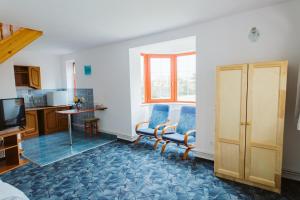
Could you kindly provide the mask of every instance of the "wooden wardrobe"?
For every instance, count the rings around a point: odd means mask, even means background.
[[[275,192],[280,193],[281,188],[282,154],[283,142],[286,90],[287,72],[288,61],[279,61],[275,62],[268,62],[217,67],[216,76],[216,121],[215,144],[215,175],[219,177],[224,178],[258,187]]]

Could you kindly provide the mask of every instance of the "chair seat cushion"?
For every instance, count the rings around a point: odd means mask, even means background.
[[[178,143],[184,143],[184,135],[178,133],[175,133],[171,134],[163,135],[163,139],[172,141]],[[195,137],[193,136],[189,136],[188,139],[188,143],[190,144],[195,142]]]
[[[145,128],[137,130],[137,133],[140,134],[145,135],[154,136],[154,130],[156,129],[148,128]],[[159,130],[157,131],[158,135],[161,135],[161,132],[163,131]]]
[[[154,136],[154,130],[156,129],[148,128],[143,128],[136,131],[138,132],[136,133],[144,135]],[[162,131],[163,130],[158,130],[158,135],[161,135]],[[166,134],[170,134],[174,132],[171,132],[167,131],[169,132],[165,133]]]

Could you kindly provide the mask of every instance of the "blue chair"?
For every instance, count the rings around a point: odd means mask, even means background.
[[[179,147],[179,145],[183,145],[187,148],[183,156],[184,160],[188,158],[188,154],[191,149],[194,148],[195,139],[196,135],[195,125],[196,115],[196,111],[195,107],[187,106],[183,106],[181,109],[180,115],[180,119],[177,126],[166,126],[163,130],[161,135],[165,143],[162,148],[161,153],[163,154],[166,148],[167,144],[171,142],[176,143]],[[167,132],[170,128],[171,129],[173,133]]]
[[[150,137],[150,138],[155,137],[156,141],[154,145],[154,149],[156,149],[159,142],[162,141],[161,135],[162,131],[163,128],[167,125],[169,112],[169,106],[167,105],[157,104],[153,106],[152,113],[149,122],[142,122],[137,124],[135,130],[138,135],[139,135],[138,138],[135,142],[135,144],[137,144],[143,136]],[[140,127],[144,124],[148,124],[148,128],[142,128]]]

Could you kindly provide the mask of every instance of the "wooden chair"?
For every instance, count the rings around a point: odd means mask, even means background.
[[[161,134],[163,128],[167,125],[169,112],[169,105],[157,104],[153,106],[151,117],[149,122],[142,122],[137,124],[135,130],[138,136],[137,140],[135,142],[136,145],[140,140],[143,137],[155,138],[157,140],[156,141],[154,145],[154,149],[156,149],[158,145],[158,143],[162,141]],[[144,128],[140,127],[144,124],[148,124],[148,126]]]
[[[177,146],[182,145],[186,146],[186,150],[183,156],[183,160],[187,159],[189,151],[194,148],[196,134],[195,125],[196,115],[196,111],[195,107],[191,106],[182,106],[180,115],[180,119],[177,125],[178,126],[166,126],[163,130],[161,134],[163,139],[165,143],[162,147],[161,153],[163,154],[165,150],[167,145],[171,142],[177,144]],[[171,134],[169,133],[171,132],[166,130],[171,129],[173,133]]]
[[[99,118],[88,118],[90,119],[86,119],[84,123],[84,130],[85,134],[88,134],[89,132],[89,136],[92,136],[93,132],[94,133],[96,134],[98,131],[98,124]]]

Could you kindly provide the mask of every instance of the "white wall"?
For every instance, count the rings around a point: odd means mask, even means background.
[[[42,90],[43,89],[53,89],[62,88],[62,71],[60,59],[60,57],[61,56],[42,53],[23,50],[19,52],[14,56],[11,59],[14,65],[22,65],[35,66],[39,66],[41,71]]]
[[[62,87],[62,75],[61,71],[62,69],[60,63],[60,56],[27,51],[22,50],[2,64],[0,66],[0,98],[12,98],[17,96],[16,91],[14,71],[14,65],[23,65],[40,66],[41,70],[42,89],[56,89]]]
[[[14,71],[13,64],[11,60],[9,60],[0,65],[0,99],[5,98],[14,98],[17,96],[16,91],[14,75]]]
[[[76,59],[78,70],[78,87],[94,88],[95,102],[105,103],[110,109],[98,114],[101,118],[102,126],[104,130],[121,134],[126,137],[131,138],[132,129],[130,120],[131,116],[130,82],[129,49],[140,46],[195,35],[197,35],[197,150],[200,156],[209,157],[214,153],[214,138],[215,66],[221,65],[274,60],[289,60],[289,66],[285,132],[284,159],[284,169],[292,171],[300,172],[300,160],[298,155],[300,151],[300,136],[296,130],[296,121],[294,115],[297,79],[300,49],[299,39],[300,31],[300,1],[292,1],[286,3],[220,19],[175,30],[132,40],[91,49],[65,56],[63,60]],[[248,35],[250,29],[255,26],[261,31],[261,39],[256,43],[249,42]],[[90,78],[83,76],[83,64],[93,64],[93,74]]]
[[[95,115],[100,116],[100,128],[104,131],[126,136],[130,138],[131,128],[130,90],[129,83],[129,55],[127,46],[112,45],[102,48],[93,49],[66,56],[65,55],[62,61],[63,68],[65,69],[65,62],[69,60],[75,60],[76,66],[76,70],[77,88],[94,88],[94,104],[103,104],[108,106],[108,110],[102,111],[97,111]],[[89,76],[84,76],[83,66],[89,63],[92,67],[92,74]],[[66,79],[64,83],[66,86]]]

